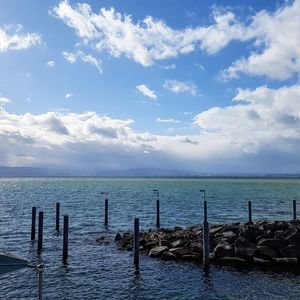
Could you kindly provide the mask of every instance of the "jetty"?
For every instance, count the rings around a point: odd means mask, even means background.
[[[268,268],[277,267],[300,268],[300,220],[284,221],[268,221],[264,220],[255,222],[223,224],[211,224],[209,231],[209,261],[215,264],[224,264],[237,266],[256,265],[265,266]],[[163,260],[186,261],[190,261],[202,263],[203,259],[203,225],[196,225],[186,228],[177,227],[171,228],[162,228],[150,229],[146,231],[140,231],[139,236],[139,244],[140,252],[145,255]],[[133,233],[129,232],[121,233],[116,233],[115,240],[116,245],[119,249],[131,251],[134,249],[133,240]]]

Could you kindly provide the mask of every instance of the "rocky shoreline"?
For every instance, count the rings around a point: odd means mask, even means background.
[[[224,264],[238,266],[255,265],[271,267],[282,266],[297,270],[300,269],[300,220],[293,221],[260,221],[253,223],[214,224],[210,226],[210,262],[218,264]],[[172,229],[161,228],[140,232],[140,251],[145,254],[155,258],[166,260],[185,261],[190,261],[202,263],[203,251],[202,247],[203,229],[202,225],[197,225],[187,228],[175,227]],[[119,249],[133,251],[133,234],[129,232],[121,234],[117,233],[115,239],[116,244]]]

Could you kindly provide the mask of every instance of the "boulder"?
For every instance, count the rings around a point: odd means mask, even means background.
[[[163,251],[165,252],[162,252],[160,257],[162,258],[160,259],[167,260],[177,260],[177,259],[176,255],[173,254],[168,251]]]
[[[256,257],[253,257],[253,262],[257,264],[263,265],[267,265],[271,264],[271,260],[268,260]]]
[[[173,248],[169,249],[169,252],[173,254],[177,257],[182,257],[180,256],[186,255],[190,253],[190,250],[187,248],[180,247],[178,248]]]
[[[164,252],[168,250],[168,247],[166,246],[158,246],[150,250],[149,256],[152,257],[158,257]]]
[[[157,246],[158,244],[158,242],[156,241],[152,241],[147,243],[146,243],[144,247],[147,249],[151,249]]]
[[[247,261],[241,258],[235,257],[224,257],[219,260],[220,263],[225,264],[241,266],[245,265],[247,262]]]
[[[214,250],[215,258],[218,259],[224,257],[229,257],[234,256],[234,249],[231,247],[233,246],[220,244],[216,246]]]
[[[231,239],[235,237],[237,235],[232,231],[225,231],[227,232],[223,232],[223,234],[222,234],[224,238],[226,238]]]
[[[283,257],[299,257],[300,259],[300,246],[298,245],[293,245],[294,244],[290,245],[286,246],[288,247],[280,248],[279,251]]]
[[[176,248],[181,247],[185,244],[184,241],[180,240],[175,240],[177,241],[173,242],[170,244],[171,248]]]
[[[278,250],[267,246],[258,246],[258,248],[259,254],[260,254],[266,257],[271,258],[275,258],[279,256]]]
[[[288,236],[287,237],[286,239],[292,244],[296,245],[300,245],[300,232],[298,231],[296,232],[295,232]]]
[[[212,228],[209,230],[210,235],[211,234],[215,234],[219,232],[223,229],[223,226],[220,226]]]
[[[186,254],[188,255],[183,255],[181,258],[181,260],[186,261],[200,261],[200,260],[199,256],[191,254]]]
[[[199,243],[192,243],[191,242],[190,247],[191,252],[196,252],[202,255],[203,253],[203,245]]]
[[[297,258],[290,258],[285,257],[281,258],[276,258],[275,261],[276,263],[281,264],[297,264],[297,260],[298,262]]]
[[[287,241],[284,239],[277,239],[273,238],[275,239],[263,239],[258,242],[258,245],[261,246],[265,246],[274,248],[278,248],[285,247],[287,245]]]
[[[238,238],[235,242],[235,255],[238,257],[249,259],[249,258],[253,257],[257,250],[257,246],[247,241],[243,238]]]

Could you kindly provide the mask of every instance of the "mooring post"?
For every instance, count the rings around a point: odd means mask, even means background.
[[[249,224],[252,223],[252,205],[251,201],[248,201],[248,222]]]
[[[42,298],[43,282],[43,277],[44,265],[42,264],[40,264],[36,266],[38,274],[38,299],[41,300],[42,300],[43,296]]]
[[[39,211],[38,227],[38,245],[37,249],[38,253],[40,253],[42,249],[43,245],[43,220],[44,216],[42,210],[40,213]]]
[[[106,192],[101,192],[102,195],[105,195],[105,205],[104,220],[104,226],[107,227],[108,225],[108,194],[110,193]]]
[[[56,223],[55,230],[58,231],[59,231],[60,223],[60,203],[56,203]]]
[[[36,223],[36,207],[32,207],[32,213],[31,228],[31,241],[34,241],[35,239]]]
[[[64,215],[63,222],[63,259],[65,262],[68,258],[68,239],[69,221],[69,217],[68,215]]]
[[[200,192],[202,192],[204,196],[204,213],[203,232],[203,260],[204,268],[207,269],[209,268],[209,224],[207,218],[207,207],[206,194],[205,190],[200,190]]]
[[[134,221],[134,264],[136,271],[139,271],[139,249],[140,251],[139,244],[139,218],[135,218]]]
[[[153,192],[156,193],[157,198],[156,203],[156,227],[159,228],[160,228],[160,207],[159,192],[157,189],[153,189]]]
[[[296,210],[296,200],[293,200],[293,220],[296,220],[297,219]]]

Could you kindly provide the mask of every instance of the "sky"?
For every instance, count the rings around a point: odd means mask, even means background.
[[[300,173],[300,0],[288,1],[183,1],[179,0],[151,1],[108,1],[96,0],[70,1],[0,0],[0,166],[54,168],[71,170],[77,174],[85,174],[97,170],[116,170],[134,168],[165,168],[210,173]]]

